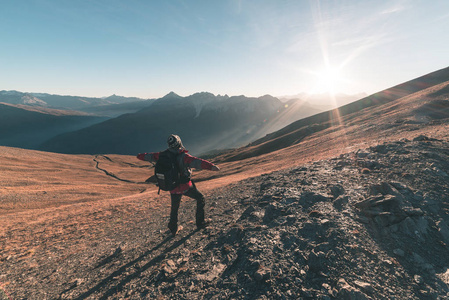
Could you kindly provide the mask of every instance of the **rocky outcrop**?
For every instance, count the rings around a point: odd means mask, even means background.
[[[166,285],[165,292],[178,299],[202,298],[285,299],[438,299],[445,299],[449,291],[447,278],[449,263],[447,253],[449,232],[447,211],[449,180],[444,174],[449,171],[449,142],[419,138],[414,141],[405,140],[365,149],[330,160],[321,161],[286,171],[274,173],[246,181],[241,184],[256,192],[242,197],[233,193],[223,194],[226,200],[241,203],[243,211],[229,227],[217,223],[210,231],[210,240],[201,243],[202,254],[193,256],[184,267],[189,271],[177,274],[173,281],[147,281],[153,296],[159,295],[156,288],[162,284]],[[224,199],[216,197],[217,205]]]

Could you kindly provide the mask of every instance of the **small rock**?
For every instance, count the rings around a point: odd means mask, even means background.
[[[317,217],[315,218],[322,216],[322,212],[321,214],[320,212],[316,210],[312,210],[309,214],[310,217]]]
[[[163,270],[166,276],[167,275],[172,274],[173,272],[173,271],[170,267],[166,265],[167,266],[164,266]]]
[[[390,182],[391,185],[398,190],[410,190],[406,185],[400,182]]]
[[[424,215],[424,211],[423,213],[422,209],[418,208],[404,208],[404,212],[409,216],[411,217],[416,216],[420,216]]]
[[[346,161],[342,160],[342,161],[337,162],[336,166],[333,168],[337,170],[342,170],[343,168],[344,167],[348,165],[349,165],[351,164]]]
[[[398,224],[399,226],[399,230],[403,233],[410,236],[415,237],[423,241],[424,240],[423,235],[426,235],[428,232],[429,226],[428,222],[426,218],[422,216],[423,217],[408,217]]]
[[[213,269],[205,274],[199,274],[197,275],[197,279],[200,280],[212,281],[221,275],[221,273],[225,270],[226,266],[226,265],[219,263],[213,267]]]
[[[443,273],[437,275],[445,284],[449,285],[449,269],[445,269],[447,270]]]
[[[424,135],[420,135],[416,137],[412,140],[415,141],[427,141],[430,139],[426,136]]]
[[[341,185],[337,184],[338,185],[334,185],[330,186],[330,191],[334,199],[338,199],[337,198],[345,193],[345,191],[343,187]]]
[[[76,287],[81,285],[84,281],[83,279],[77,278],[73,280],[70,283],[72,287]]]
[[[255,280],[260,282],[261,281],[264,279],[265,272],[264,271],[262,268],[258,269],[254,274],[254,278]]]
[[[171,259],[168,259],[166,262],[167,265],[172,268],[175,268],[176,266],[175,262]]]
[[[393,186],[386,182],[382,182],[381,184],[374,184],[370,186],[369,185],[368,192],[369,194],[374,196],[379,194],[384,195],[393,195],[397,194],[397,191]]]
[[[326,225],[330,223],[331,222],[327,219],[323,219],[320,221],[321,225]]]
[[[394,248],[393,253],[401,257],[404,257],[405,253],[402,249],[395,249]]]
[[[418,284],[422,284],[424,282],[422,276],[418,275],[414,275],[414,281]]]
[[[382,261],[387,265],[392,266],[393,264],[394,263],[390,260],[387,259]]]
[[[359,300],[368,300],[369,298],[368,296],[358,289],[348,284],[345,280],[341,278],[338,282],[338,283],[339,290],[337,296],[338,299]]]
[[[363,291],[368,293],[372,293],[374,290],[371,284],[369,284],[369,283],[357,280],[355,280],[354,283],[354,285]]]
[[[370,153],[366,151],[360,150],[359,150],[356,155],[357,155],[358,158],[363,158],[367,157]]]
[[[388,149],[386,145],[378,145],[376,146],[371,148],[372,151],[382,154],[384,154],[388,153]]]
[[[263,218],[263,222],[265,223],[269,223],[270,222],[282,214],[282,209],[277,202],[275,202],[270,204],[269,204],[265,210]]]
[[[176,268],[176,265],[174,261],[170,259],[168,259],[165,263],[164,268],[163,266],[163,270],[166,276],[167,275],[173,274]]]
[[[339,210],[343,208],[344,205],[348,204],[349,200],[349,198],[348,196],[344,196],[340,195],[337,199],[334,200],[333,205],[335,208]]]
[[[366,168],[362,168],[364,169],[361,169],[360,173],[361,171],[361,174],[369,174],[371,172],[370,169]]]
[[[186,249],[188,248],[183,248],[181,251],[181,255],[184,257],[189,257],[190,255],[190,250]]]

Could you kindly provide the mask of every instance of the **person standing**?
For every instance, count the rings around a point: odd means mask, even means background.
[[[195,185],[191,180],[191,168],[215,171],[220,171],[219,167],[208,161],[190,155],[186,149],[185,149],[179,136],[172,134],[167,138],[168,149],[164,152],[144,153],[138,153],[137,158],[144,161],[157,162],[163,153],[167,151],[176,158],[177,169],[179,173],[179,184],[170,191],[171,197],[171,204],[170,219],[168,225],[169,229],[173,235],[177,235],[178,230],[182,227],[178,227],[178,211],[182,196],[183,195],[187,196],[196,200],[196,225],[198,229],[206,227],[208,222],[205,219],[205,214],[204,209],[205,203],[205,199],[202,193],[198,191]]]

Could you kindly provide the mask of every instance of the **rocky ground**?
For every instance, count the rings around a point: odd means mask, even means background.
[[[209,228],[197,231],[193,223],[195,204],[186,198],[181,205],[180,221],[184,228],[175,238],[166,232],[167,213],[135,207],[120,207],[113,212],[114,217],[123,216],[123,220],[105,224],[95,232],[81,226],[73,229],[70,244],[84,237],[84,242],[78,245],[79,251],[68,250],[51,240],[27,255],[2,257],[1,299],[184,299],[449,299],[449,141],[418,136],[414,139],[390,142],[336,157],[253,178],[208,193],[207,213],[214,223]],[[92,220],[109,217],[107,211],[92,213]]]

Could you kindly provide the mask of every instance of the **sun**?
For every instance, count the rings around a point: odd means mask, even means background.
[[[328,66],[321,70],[313,73],[316,77],[316,81],[314,86],[312,89],[312,93],[316,93],[320,94],[324,93],[335,94],[340,90],[340,86],[343,80],[342,75],[339,69],[332,67]]]

